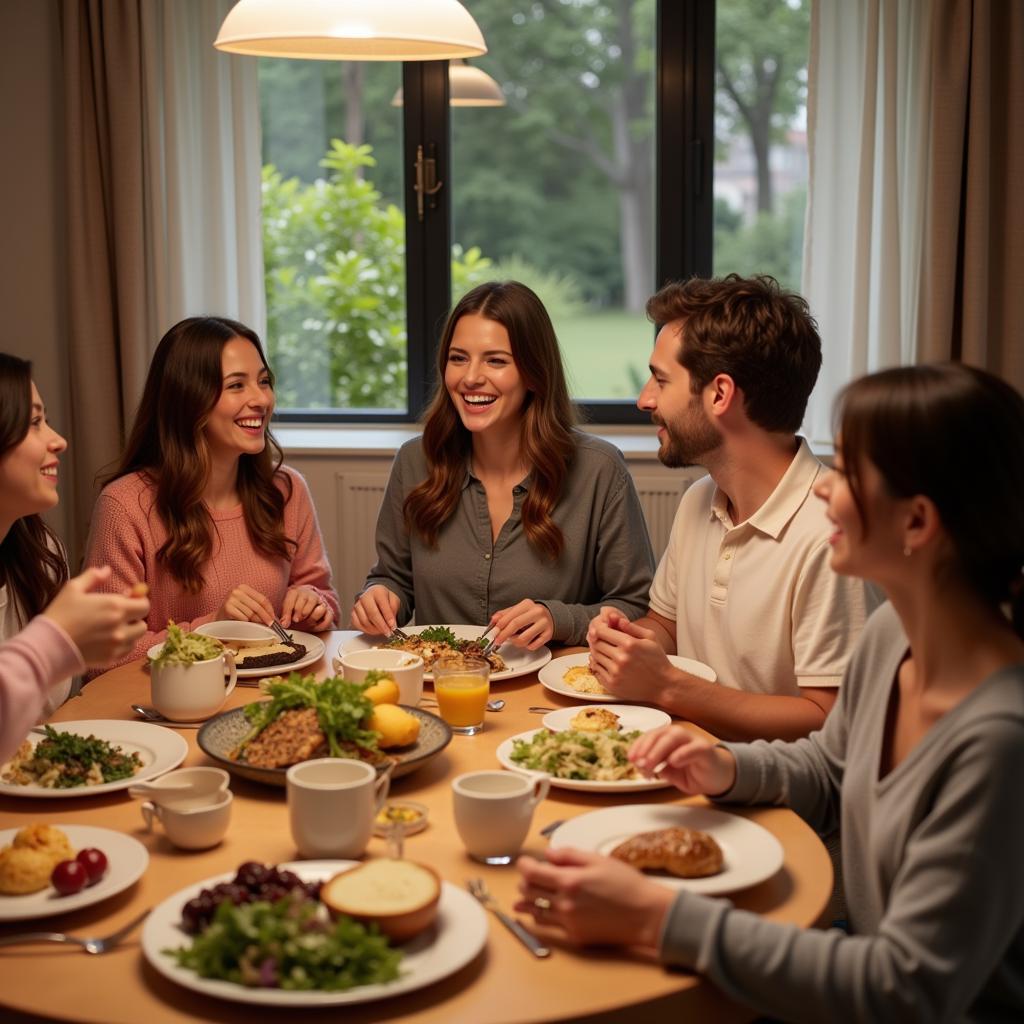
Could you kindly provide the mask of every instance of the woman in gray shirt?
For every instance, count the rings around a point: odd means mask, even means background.
[[[496,640],[534,649],[552,640],[567,644],[583,644],[589,620],[605,605],[615,606],[632,619],[644,613],[655,563],[637,493],[621,454],[612,445],[574,429],[574,415],[555,333],[545,308],[532,290],[517,282],[489,282],[469,291],[450,313],[439,348],[438,387],[427,413],[422,437],[405,444],[397,455],[378,519],[376,538],[377,560],[352,611],[351,625],[368,633],[385,634],[415,614],[420,623],[493,624]]]
[[[562,926],[578,941],[656,944],[664,961],[704,971],[730,996],[784,1019],[835,1021],[990,1021],[1024,1019],[1024,823],[1018,790],[1024,774],[1024,461],[1024,399],[1006,383],[976,369],[951,364],[893,369],[854,382],[842,397],[838,468],[818,487],[833,523],[832,564],[835,571],[876,581],[890,600],[872,616],[848,668],[839,699],[821,731],[795,743],[707,744],[675,725],[640,738],[629,756],[648,775],[665,760],[662,776],[686,793],[706,793],[726,802],[788,804],[820,832],[841,824],[843,867],[852,934],[800,930],[692,893],[675,894],[618,862],[580,851],[552,850],[547,864],[523,857],[520,911]],[[1012,622],[1000,607],[1010,601]]]

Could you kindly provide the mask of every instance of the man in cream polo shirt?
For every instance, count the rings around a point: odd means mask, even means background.
[[[802,297],[782,291],[771,278],[728,278],[669,284],[648,301],[647,315],[661,326],[650,363],[651,375],[637,402],[659,427],[659,458],[668,466],[704,465],[710,474],[690,487],[681,500],[668,545],[651,586],[648,614],[633,623],[610,607],[592,620],[588,634],[593,670],[604,686],[619,698],[654,703],[727,739],[798,738],[821,726],[835,699],[844,667],[873,603],[862,581],[835,575],[829,567],[829,522],[813,488],[826,470],[796,433],[820,368],[821,348],[816,326]],[[672,666],[665,655],[677,653],[710,664],[719,678],[713,684]]]

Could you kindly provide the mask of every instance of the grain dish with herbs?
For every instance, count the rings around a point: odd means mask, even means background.
[[[34,746],[27,739],[22,743],[0,776],[3,782],[19,785],[33,785],[53,789],[65,789],[103,784],[132,777],[144,766],[137,752],[127,753],[119,746],[115,746],[92,735],[85,737],[68,731],[58,731],[49,726],[44,726],[44,738]]]
[[[403,651],[423,657],[425,671],[430,671],[436,662],[441,661],[459,667],[460,659],[467,657],[479,657],[486,643],[458,638],[452,630],[443,626],[426,627],[417,634],[410,635],[407,639],[395,638],[379,643],[377,647]],[[506,671],[508,666],[501,656],[492,651],[485,656],[494,673]]]
[[[619,731],[585,732],[570,730],[555,732],[540,730],[530,740],[514,740],[511,760],[521,767],[544,772],[556,778],[586,781],[616,781],[635,780],[643,778],[627,758],[629,747],[641,734],[640,729],[624,733]]]

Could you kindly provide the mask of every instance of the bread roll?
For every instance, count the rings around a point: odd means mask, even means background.
[[[381,749],[408,746],[418,739],[421,723],[418,718],[394,704],[380,704],[375,707],[366,727],[380,733],[379,744]]]
[[[333,915],[344,914],[362,922],[376,924],[382,933],[395,942],[405,942],[428,928],[436,918],[441,890],[440,878],[432,868],[406,860],[376,859],[334,876],[322,886],[320,899]]]
[[[640,869],[666,870],[677,877],[690,878],[703,877],[719,873],[723,867],[722,851],[714,838],[705,832],[683,827],[673,827],[639,834],[619,844],[610,855]]]

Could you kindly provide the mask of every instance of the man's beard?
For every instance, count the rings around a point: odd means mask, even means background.
[[[658,458],[668,468],[683,468],[699,465],[705,465],[704,456],[718,448],[723,442],[723,437],[703,411],[698,400],[691,403],[680,422],[673,424],[652,415],[653,422],[664,428],[667,436],[659,448]]]

